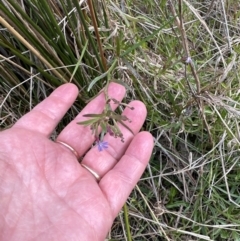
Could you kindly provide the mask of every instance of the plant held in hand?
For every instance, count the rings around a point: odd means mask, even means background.
[[[133,133],[131,129],[124,123],[125,121],[132,122],[129,118],[124,115],[117,114],[116,112],[112,110],[112,109],[110,105],[111,100],[114,104],[122,105],[120,106],[125,106],[133,110],[134,108],[120,102],[113,98],[109,98],[107,97],[105,108],[101,114],[86,114],[82,116],[86,117],[90,117],[91,118],[85,121],[79,122],[77,124],[88,126],[90,126],[92,133],[95,137],[95,142],[98,147],[98,150],[101,151],[108,148],[108,144],[105,140],[104,142],[103,139],[106,133],[116,138],[121,138],[121,141],[124,142],[124,137],[121,131],[118,126],[118,123],[122,124],[123,126]]]

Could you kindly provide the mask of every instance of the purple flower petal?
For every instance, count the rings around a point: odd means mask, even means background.
[[[100,151],[104,151],[103,150],[108,148],[108,142],[101,141],[97,141],[98,150]]]
[[[188,64],[192,62],[192,61],[191,57],[187,57],[186,61],[184,61]]]

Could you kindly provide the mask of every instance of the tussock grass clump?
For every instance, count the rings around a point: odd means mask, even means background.
[[[147,169],[139,183],[129,198],[124,211],[125,217],[120,213],[109,235],[110,240],[136,240],[240,240],[240,234],[240,199],[239,191],[240,173],[239,158],[240,154],[239,119],[240,115],[239,96],[240,7],[238,1],[198,1],[178,0],[158,1],[152,0],[120,1],[79,1],[73,0],[61,1],[17,1],[9,0],[0,2],[0,121],[2,129],[10,127],[14,122],[49,94],[55,88],[65,82],[73,81],[80,89],[79,99],[63,120],[62,125],[68,122],[109,80],[121,83],[128,89],[127,100],[138,98],[147,105],[148,115],[144,128],[152,133],[155,138],[155,149]]]

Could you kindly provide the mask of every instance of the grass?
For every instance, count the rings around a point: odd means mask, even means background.
[[[140,99],[147,105],[148,116],[143,128],[151,132],[155,138],[155,148],[150,162],[143,176],[127,201],[127,208],[118,215],[107,240],[129,240],[129,228],[133,240],[240,240],[240,205],[239,184],[240,180],[239,151],[240,138],[239,125],[240,108],[239,103],[239,74],[240,40],[239,36],[240,14],[240,4],[236,1],[189,1],[185,0],[173,1],[138,0],[116,1],[104,0],[96,2],[91,9],[90,1],[81,1],[81,8],[76,0],[58,1],[17,1],[9,0],[0,2],[0,117],[1,129],[9,128],[13,123],[49,94],[54,88],[70,80],[81,89],[78,101],[70,110],[59,127],[60,128],[70,121],[86,103],[90,99],[111,79],[125,85],[128,90],[126,102],[132,99]]]

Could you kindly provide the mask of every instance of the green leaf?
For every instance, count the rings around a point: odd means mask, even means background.
[[[104,114],[86,114],[82,116],[85,117],[98,117],[99,120],[99,117],[103,117],[106,115]]]
[[[88,126],[86,125],[90,125],[98,121],[98,119],[89,119],[89,120],[78,122],[76,123],[78,124]]]
[[[102,129],[102,132],[106,133],[107,131],[107,126],[106,122],[100,122],[100,125]]]
[[[80,57],[73,72],[69,82],[71,82],[79,66],[82,61],[82,59],[86,50],[88,43],[88,39],[83,49]]]
[[[106,72],[101,75],[93,79],[91,83],[90,83],[88,88],[87,91],[90,91],[95,84],[100,80],[107,76],[108,73]]]
[[[111,72],[114,68],[117,62],[117,60],[116,58],[113,62],[113,63],[109,69],[108,70],[108,71],[99,76],[92,80],[92,82],[90,83],[88,88],[87,91],[90,91],[95,84],[101,79],[102,79],[107,76],[107,75],[111,73]]]

